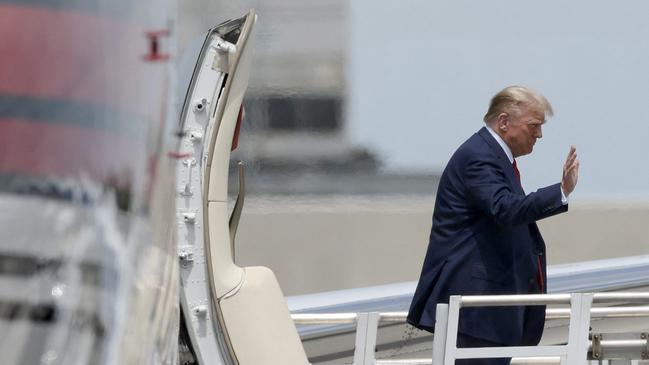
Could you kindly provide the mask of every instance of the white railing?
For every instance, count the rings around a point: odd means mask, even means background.
[[[292,318],[297,325],[313,325],[356,324],[356,332],[354,359],[354,365],[397,365],[431,364],[436,365],[453,364],[456,359],[477,358],[493,358],[512,357],[512,364],[560,363],[564,365],[585,364],[590,350],[592,358],[602,360],[607,358],[601,354],[611,353],[622,354],[625,359],[647,359],[649,354],[649,341],[646,334],[641,334],[637,339],[615,339],[605,340],[595,335],[593,339],[589,339],[590,318],[620,318],[649,317],[649,306],[611,307],[591,307],[593,303],[649,303],[649,293],[587,293],[585,294],[567,294],[484,296],[452,296],[448,304],[438,304],[435,331],[439,335],[434,337],[432,359],[405,359],[377,360],[375,356],[376,338],[379,323],[405,323],[407,312],[388,312],[313,314],[293,314]],[[546,310],[546,319],[570,319],[568,342],[566,345],[474,348],[457,348],[456,340],[460,309],[466,307],[494,306],[543,305],[550,304],[570,304],[570,308],[551,308]]]
[[[433,365],[454,364],[455,359],[481,358],[524,357],[560,357],[562,365],[584,365],[587,358],[590,317],[590,311],[593,300],[593,294],[552,294],[550,295],[485,296],[473,297],[452,296],[448,304],[438,304],[435,333],[445,336],[435,336],[433,347]],[[522,346],[475,348],[457,348],[457,337],[460,309],[464,307],[565,304],[570,303],[570,319],[568,341],[567,345],[541,346]]]

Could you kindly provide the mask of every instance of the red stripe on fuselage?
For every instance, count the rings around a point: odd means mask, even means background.
[[[160,70],[142,61],[140,56],[147,51],[148,43],[143,35],[144,29],[134,24],[73,10],[62,10],[5,4],[0,4],[0,93],[93,102],[133,112],[141,111],[148,106],[141,105],[149,102],[145,91],[159,89]],[[143,91],[143,85],[149,89]]]

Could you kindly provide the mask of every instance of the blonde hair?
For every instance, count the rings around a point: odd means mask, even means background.
[[[548,118],[553,115],[553,109],[547,99],[540,94],[528,88],[521,86],[509,86],[498,92],[491,100],[489,108],[483,119],[485,123],[489,123],[494,120],[502,113],[507,113],[519,115],[521,112],[521,107],[529,107],[538,106]]]

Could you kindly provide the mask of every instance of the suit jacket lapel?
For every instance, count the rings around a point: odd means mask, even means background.
[[[509,162],[509,158],[498,143],[485,127],[482,127],[477,133],[484,139],[488,146],[492,149],[493,153],[497,156],[498,160],[506,174],[509,180],[511,186],[513,190],[521,194],[525,194],[514,171],[512,164]]]

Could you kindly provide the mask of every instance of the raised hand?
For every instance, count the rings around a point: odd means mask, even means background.
[[[576,148],[572,145],[567,157],[566,161],[563,167],[563,174],[561,183],[561,187],[565,196],[568,197],[570,193],[574,190],[578,180],[579,160],[577,159]]]

